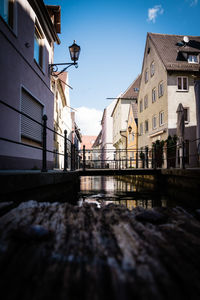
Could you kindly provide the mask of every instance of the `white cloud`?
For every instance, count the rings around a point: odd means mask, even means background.
[[[77,112],[75,114],[76,122],[81,131],[81,134],[84,135],[98,135],[101,129],[101,123],[102,115],[102,111],[94,109],[95,108],[82,107],[76,108]]]
[[[149,8],[148,11],[148,21],[155,23],[156,19],[159,13],[160,15],[163,14],[164,10],[161,5],[156,5],[152,8]]]

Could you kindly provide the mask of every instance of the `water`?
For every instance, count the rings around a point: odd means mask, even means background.
[[[191,197],[187,196],[186,194],[182,195],[175,190],[170,190],[170,192],[163,191],[163,189],[156,188],[152,183],[146,184],[140,184],[136,182],[133,176],[127,176],[123,178],[116,176],[87,176],[80,178],[80,184],[79,203],[80,207],[84,202],[91,203],[95,203],[99,207],[106,205],[110,203],[120,204],[125,206],[131,210],[136,207],[140,206],[148,209],[154,207],[172,207],[181,206],[189,209],[198,208],[196,200],[192,201]]]

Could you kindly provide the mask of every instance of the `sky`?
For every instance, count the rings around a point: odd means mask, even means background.
[[[70,58],[68,48],[74,41],[81,47],[81,51],[78,63],[80,67],[76,68],[73,66],[68,69],[69,77],[69,83],[73,88],[70,92],[70,98],[71,106],[77,110],[76,115],[76,121],[81,130],[82,134],[93,135],[99,135],[101,118],[104,108],[110,104],[110,100],[105,98],[114,98],[125,91],[141,72],[143,58],[147,32],[171,34],[200,36],[199,24],[200,6],[200,0],[164,0],[164,1],[118,0],[44,0],[45,4],[56,5],[61,5],[61,33],[59,36],[61,44],[55,46],[54,63],[66,62],[70,62]]]

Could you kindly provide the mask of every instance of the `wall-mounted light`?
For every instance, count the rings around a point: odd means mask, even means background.
[[[128,128],[129,135],[131,133],[132,129],[132,127],[130,125]]]
[[[56,74],[57,76],[64,72],[65,71],[71,66],[73,65],[77,68],[78,67],[78,63],[77,62],[79,58],[80,52],[81,49],[79,45],[76,44],[75,39],[74,42],[70,47],[69,45],[69,49],[71,60],[74,62],[70,63],[65,63],[49,64],[49,68],[50,72],[51,75],[55,75],[53,74],[58,71],[58,66],[64,65],[68,65],[64,69],[57,74]]]

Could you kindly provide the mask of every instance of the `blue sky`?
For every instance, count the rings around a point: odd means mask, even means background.
[[[129,86],[141,71],[144,50],[147,32],[187,35],[200,35],[199,26],[200,0],[173,0],[158,1],[124,0],[62,0],[58,1],[54,0],[44,0],[45,4],[50,4],[61,5],[61,34],[59,35],[61,40],[61,45],[55,47],[55,51],[54,62],[70,62],[68,47],[75,40],[81,47],[81,52],[79,60],[79,69],[73,67],[69,68],[69,84],[74,88],[70,93],[71,106],[75,108],[86,107],[93,110],[102,111],[110,102],[105,98],[118,96],[120,92],[124,92]]]

